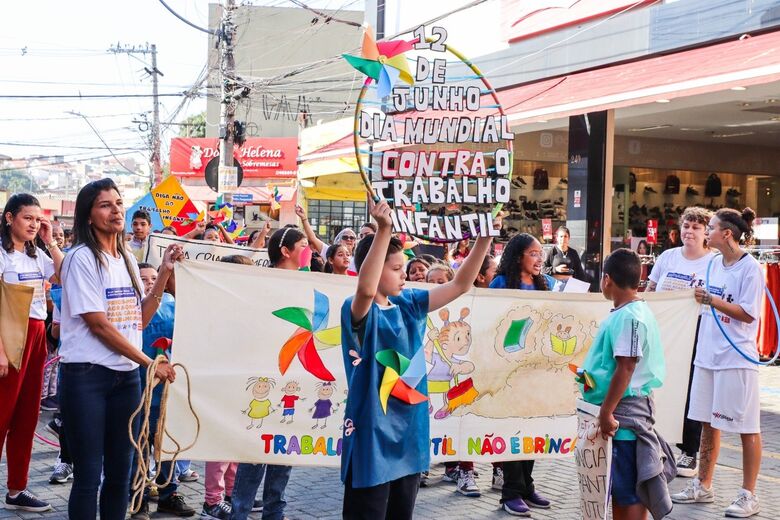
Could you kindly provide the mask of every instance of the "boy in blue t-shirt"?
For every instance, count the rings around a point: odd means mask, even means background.
[[[672,507],[666,483],[674,477],[674,459],[668,445],[654,430],[652,390],[662,386],[666,372],[658,324],[648,305],[636,295],[641,273],[641,263],[636,253],[627,249],[617,249],[604,262],[601,289],[605,297],[615,303],[611,313],[600,325],[597,335],[584,361],[582,368],[592,381],[592,385],[579,385],[584,401],[600,406],[599,423],[602,435],[613,437],[612,482],[613,515],[616,520],[629,519],[645,519],[648,509],[656,519],[669,513]]]
[[[343,513],[345,519],[411,519],[419,483],[420,473],[430,466],[428,402],[425,359],[423,346],[427,314],[453,301],[471,288],[491,242],[490,238],[479,238],[453,280],[428,290],[405,289],[405,257],[402,243],[391,235],[391,210],[385,200],[375,202],[369,201],[370,213],[379,226],[376,234],[362,239],[355,249],[355,262],[359,273],[356,294],[343,303],[341,317],[343,354],[349,390],[345,413],[341,476],[345,486]]]

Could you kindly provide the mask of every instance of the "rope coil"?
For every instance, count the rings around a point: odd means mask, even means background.
[[[174,363],[172,367],[181,368],[185,376],[187,384],[187,397],[188,405],[196,424],[196,430],[194,438],[190,444],[183,448],[179,442],[167,431],[166,425],[168,392],[170,383],[167,379],[163,383],[159,417],[154,438],[150,445],[150,414],[154,389],[161,381],[155,376],[158,366],[162,363],[169,363],[168,359],[163,355],[158,355],[147,368],[146,382],[139,405],[130,417],[128,424],[128,433],[136,455],[137,465],[131,484],[132,494],[130,508],[131,515],[137,512],[141,509],[145,487],[155,484],[161,470],[161,458],[163,454],[172,455],[170,470],[162,487],[169,485],[174,477],[175,463],[180,454],[192,448],[198,440],[200,429],[200,421],[192,406],[191,382],[189,374],[185,366],[179,363]],[[133,431],[133,424],[136,418],[142,411],[144,415],[137,438]],[[177,447],[172,451],[162,450],[163,434]],[[150,456],[155,461],[155,472],[153,476],[149,477]]]

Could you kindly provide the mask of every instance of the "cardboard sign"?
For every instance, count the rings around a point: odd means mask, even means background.
[[[510,132],[507,117],[499,111],[500,105],[477,84],[465,84],[459,78],[463,68],[455,69],[452,54],[471,67],[469,62],[446,45],[447,31],[441,27],[420,27],[414,31],[415,40],[375,41],[369,30],[364,35],[361,57],[345,55],[347,62],[376,81],[375,98],[387,100],[382,111],[375,108],[381,101],[361,101],[355,115],[358,138],[384,150],[379,157],[371,157],[372,187],[376,193],[385,193],[391,208],[394,231],[441,242],[452,242],[478,236],[499,236],[499,231],[494,229],[491,211],[496,204],[509,202],[510,196],[511,153],[514,134]],[[417,149],[389,149],[381,143],[413,144]],[[430,31],[432,41],[428,43],[426,31]],[[482,79],[482,74],[476,74],[477,83]]]
[[[234,158],[242,165],[244,178],[297,178],[297,168],[298,142],[297,138],[247,138],[243,146],[234,148]],[[206,165],[215,157],[219,157],[219,138],[172,138],[171,143],[170,167],[172,175],[183,177],[203,177]]]
[[[143,210],[150,214],[152,220],[151,225],[152,229],[158,230],[167,226],[172,226],[180,236],[194,229],[194,222],[200,213],[175,177],[170,176],[159,184],[143,197],[134,205],[126,211],[126,231],[132,231],[132,214],[138,210]]]
[[[199,240],[191,240],[169,235],[153,234],[149,237],[145,261],[156,268],[161,264],[166,248],[171,244],[180,244],[184,250],[184,259],[209,262],[220,262],[222,257],[232,255],[248,256],[257,266],[270,267],[270,262],[266,249],[255,249],[229,244]]]
[[[658,221],[653,219],[647,220],[647,244],[653,245],[658,243]]]
[[[580,400],[577,406],[578,430],[576,446],[574,452],[577,469],[581,511],[583,520],[608,520],[610,511],[611,487],[612,437],[604,439],[598,427],[598,406],[591,405]]]

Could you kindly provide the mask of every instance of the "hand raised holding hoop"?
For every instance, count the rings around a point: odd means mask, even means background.
[[[369,213],[377,223],[379,228],[392,228],[391,209],[386,200],[382,199],[377,202],[374,201],[373,197],[369,196],[368,201]]]

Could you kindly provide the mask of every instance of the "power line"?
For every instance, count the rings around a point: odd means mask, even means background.
[[[208,34],[218,36],[220,32],[215,31],[205,28],[203,28],[189,21],[177,13],[163,0],[159,0],[162,5],[172,14],[177,18],[183,22],[191,27]]]
[[[87,157],[80,159],[76,159],[68,161],[56,161],[48,163],[38,164],[31,167],[36,168],[48,166],[79,163],[99,159],[110,157],[114,157],[115,159],[119,156],[135,154],[141,152],[124,152],[117,154],[109,154],[97,156]],[[9,171],[20,171],[26,168],[16,167],[0,168],[0,172]],[[134,172],[130,172],[136,175],[141,175]]]
[[[154,97],[154,94],[80,94],[76,95],[0,95],[0,99],[101,99],[108,98],[112,99],[121,98],[143,98]],[[178,93],[168,93],[156,94],[160,97],[179,97],[185,95],[185,92],[180,92]]]
[[[42,144],[11,142],[0,142],[0,145],[9,146],[27,147],[46,148],[80,149],[91,150],[105,150],[105,147],[78,146],[76,145],[56,145],[41,143]],[[116,150],[123,150],[144,151],[144,149],[125,147],[113,148]]]
[[[105,141],[97,130],[91,122],[87,117],[79,113],[75,112],[69,112],[70,114],[81,116],[90,127],[96,135],[104,145],[106,150],[110,153],[111,156],[115,158],[122,167],[130,173],[138,176],[145,177],[144,175],[136,173],[125,166],[118,158],[113,151]]]

